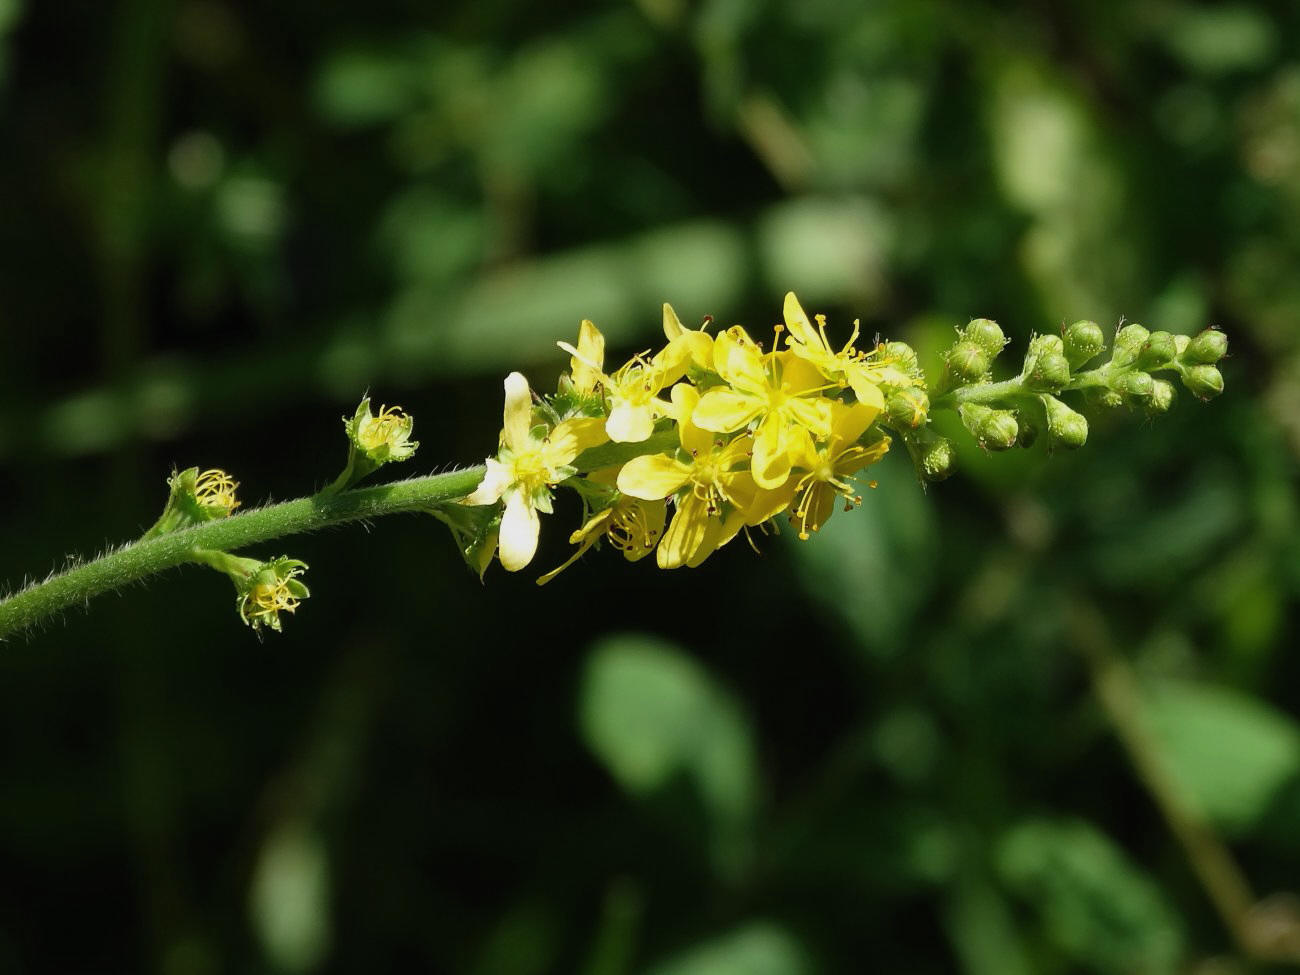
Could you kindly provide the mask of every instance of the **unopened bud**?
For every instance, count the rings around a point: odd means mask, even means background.
[[[1152,394],[1146,405],[1147,410],[1153,414],[1161,414],[1167,412],[1171,407],[1176,397],[1175,387],[1168,381],[1159,378],[1153,380],[1153,387]]]
[[[1228,339],[1224,333],[1213,329],[1205,329],[1190,340],[1188,345],[1181,357],[1185,363],[1195,365],[1201,364],[1210,365],[1217,363],[1226,355],[1228,348]]]
[[[1116,335],[1111,361],[1115,366],[1126,367],[1136,362],[1137,358],[1150,336],[1149,330],[1138,324],[1130,324],[1120,329]]]
[[[1139,368],[1148,371],[1165,367],[1170,364],[1177,354],[1174,336],[1170,332],[1160,331],[1152,332],[1139,354],[1137,361]]]
[[[1083,446],[1086,442],[1089,430],[1086,418],[1054,396],[1042,395],[1041,399],[1046,409],[1048,431],[1054,446],[1072,449]]]
[[[964,339],[975,344],[991,358],[995,358],[1002,350],[1007,343],[1007,339],[1002,329],[995,321],[988,319],[974,319],[961,331]]]
[[[983,447],[992,450],[1005,450],[1015,446],[1020,429],[1013,411],[994,409],[980,404],[968,403],[960,405],[958,412],[967,429]]]
[[[920,475],[925,481],[932,482],[942,481],[952,474],[955,467],[955,450],[951,441],[943,437],[938,437],[922,444],[917,461],[917,465]]]
[[[1065,331],[1063,341],[1064,353],[1072,369],[1078,369],[1105,349],[1104,335],[1101,328],[1094,322],[1086,320],[1073,322]]]
[[[1222,393],[1224,386],[1222,375],[1215,366],[1206,364],[1191,366],[1183,374],[1183,380],[1184,384],[1192,394],[1202,399],[1210,399]]]
[[[886,401],[886,413],[889,421],[899,428],[918,429],[926,423],[929,410],[929,398],[925,390],[917,387],[910,387],[896,390]]]
[[[1144,403],[1152,397],[1154,388],[1154,382],[1151,376],[1147,373],[1139,371],[1133,371],[1121,375],[1112,381],[1111,387],[1116,392],[1130,400]]]
[[[968,340],[963,340],[955,344],[946,355],[949,374],[960,385],[979,381],[989,372],[990,358],[980,346]]]
[[[1070,381],[1070,366],[1066,356],[1053,352],[1038,355],[1034,361],[1028,374],[1025,378],[1026,384],[1032,389],[1044,391],[1059,391]]]
[[[887,363],[895,366],[903,372],[915,378],[919,376],[921,371],[917,354],[909,344],[899,341],[889,341],[881,344],[877,351],[877,361],[883,364]]]
[[[1017,445],[1023,448],[1029,448],[1038,440],[1039,428],[1022,420],[1020,423],[1020,430],[1017,439]]]

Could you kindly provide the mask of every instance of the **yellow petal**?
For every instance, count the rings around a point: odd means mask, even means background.
[[[509,571],[519,571],[528,565],[536,552],[540,527],[539,517],[530,500],[525,498],[522,492],[516,491],[508,498],[500,525],[499,556],[503,567]]]
[[[764,404],[757,397],[731,389],[715,388],[703,393],[692,415],[692,422],[702,429],[717,432],[732,432],[749,424],[761,410]]]
[[[553,467],[568,465],[585,450],[606,443],[609,438],[605,430],[605,419],[598,417],[580,417],[563,421],[551,431],[545,451],[545,456],[548,466]]]
[[[665,302],[663,306],[663,330],[666,338],[671,342],[677,339],[686,332],[675,311],[670,304]]]
[[[762,489],[756,490],[751,501],[741,512],[745,525],[755,526],[776,516],[789,507],[796,491],[797,479],[790,476],[781,487],[772,490]]]
[[[761,352],[756,344],[740,326],[734,326],[716,337],[713,344],[714,368],[725,381],[738,389],[752,391],[760,390],[766,386],[766,379]]]
[[[529,431],[531,427],[532,401],[527,379],[520,372],[513,372],[505,380],[505,394],[503,440],[511,450],[522,451],[530,446]]]
[[[571,377],[576,387],[583,392],[591,392],[603,378],[602,373],[605,349],[605,340],[603,335],[590,320],[582,320],[580,327],[577,349],[568,346],[567,351],[571,351],[570,368]]]
[[[802,397],[786,401],[783,409],[786,416],[799,426],[808,430],[816,439],[827,439],[831,433],[832,409],[832,401],[819,397]]]
[[[688,493],[678,505],[675,513],[657,549],[657,563],[660,568],[666,569],[677,568],[687,563],[705,541],[709,519],[706,503]]]
[[[785,297],[784,306],[784,315],[786,327],[791,338],[811,349],[825,349],[825,345],[818,330],[814,327],[793,292],[789,292]]]
[[[727,524],[717,516],[707,518],[705,523],[703,536],[699,541],[694,551],[686,560],[686,565],[691,568],[698,567],[710,554],[735,535],[735,530],[728,535],[726,525],[739,520],[733,517]],[[736,531],[741,525],[736,524]]]
[[[715,550],[724,546],[734,539],[746,523],[743,517],[739,511],[731,511],[725,519],[715,518],[711,521],[717,525],[716,532],[705,536],[705,540],[694,556],[688,563],[688,567],[697,567]]]
[[[670,342],[654,356],[651,362],[651,385],[655,392],[675,382],[684,375],[691,361],[691,347],[687,337],[683,336]]]
[[[792,464],[789,450],[794,446],[786,423],[778,417],[769,415],[755,431],[751,471],[755,482],[760,488],[771,489],[779,488],[788,479]]]
[[[633,404],[623,400],[614,400],[612,410],[605,424],[605,430],[610,440],[620,443],[639,443],[649,438],[653,432],[654,420],[653,411],[649,403]]]
[[[777,358],[780,365],[781,387],[787,394],[797,394],[816,389],[825,389],[828,385],[827,378],[815,363],[793,352],[786,351],[778,354]]]
[[[672,402],[669,414],[678,424],[679,441],[684,449],[693,454],[706,453],[712,449],[712,435],[698,427],[691,419],[700,399],[700,395],[696,387],[686,384],[678,384],[672,388],[670,395]]]
[[[665,498],[681,487],[690,477],[690,468],[665,454],[653,454],[634,458],[625,464],[619,474],[617,481],[618,490],[624,494],[647,501],[656,501]]]
[[[880,413],[879,409],[871,405],[860,402],[850,405],[836,402],[832,405],[831,436],[840,444],[852,444],[858,440]]]
[[[637,502],[645,516],[646,538],[647,545],[643,546],[632,546],[624,550],[626,560],[636,562],[650,553],[663,535],[666,518],[667,504],[664,500]]]
[[[859,364],[847,371],[846,377],[859,403],[874,407],[879,411],[883,410],[885,406],[884,396],[865,368]]]

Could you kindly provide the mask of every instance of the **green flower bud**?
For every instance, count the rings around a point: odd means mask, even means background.
[[[886,400],[886,414],[889,421],[897,427],[909,429],[918,429],[926,423],[930,406],[928,394],[920,387],[909,387],[897,390]]]
[[[1187,335],[1175,335],[1175,348],[1176,358],[1182,359],[1185,354],[1191,340]]]
[[[1183,372],[1183,382],[1190,392],[1199,398],[1208,400],[1222,393],[1224,386],[1223,378],[1219,370],[1213,365],[1204,364],[1192,366]]]
[[[974,342],[963,340],[955,344],[946,355],[948,371],[956,385],[963,385],[981,380],[987,375],[990,367],[990,356]]]
[[[1003,331],[995,321],[987,319],[976,319],[969,322],[967,326],[962,330],[962,335],[965,340],[973,343],[986,353],[987,357],[994,358],[1000,353],[1007,343],[1007,339]]]
[[[1226,355],[1228,348],[1228,339],[1224,333],[1211,328],[1204,330],[1191,339],[1181,357],[1184,363],[1191,365],[1214,365]]]
[[[1152,394],[1145,407],[1153,414],[1161,414],[1167,412],[1171,407],[1176,397],[1175,387],[1168,381],[1156,378],[1153,382]]]
[[[1124,367],[1134,364],[1143,347],[1150,337],[1149,330],[1138,324],[1130,324],[1120,329],[1116,336],[1111,360],[1114,365]]]
[[[1064,354],[1064,343],[1062,337],[1054,334],[1042,334],[1034,337],[1029,344],[1030,351],[1036,354]]]
[[[1151,376],[1147,373],[1135,370],[1116,377],[1111,383],[1111,388],[1129,400],[1144,404],[1153,396],[1154,388],[1154,382]]]
[[[1089,430],[1086,418],[1054,396],[1044,394],[1040,397],[1046,410],[1048,432],[1053,446],[1071,449],[1083,446],[1086,442]]]
[[[1063,341],[1064,354],[1072,369],[1078,369],[1103,351],[1105,347],[1104,335],[1101,328],[1094,322],[1086,320],[1073,322],[1065,331]]]
[[[1102,406],[1114,409],[1124,405],[1124,398],[1118,393],[1113,390],[1107,389],[1095,394],[1098,403]]]
[[[1150,371],[1168,366],[1177,355],[1175,338],[1171,333],[1163,331],[1156,331],[1151,334],[1138,355],[1137,364],[1143,370]]]
[[[894,365],[903,372],[914,378],[920,377],[921,371],[917,354],[909,344],[899,341],[889,341],[881,344],[877,350],[876,361]]]
[[[1017,445],[1023,448],[1029,448],[1036,442],[1039,434],[1038,428],[1021,419],[1019,434],[1017,440]]]
[[[1019,432],[1019,426],[1013,411],[994,409],[980,404],[969,403],[959,406],[958,412],[967,429],[983,447],[992,450],[1005,450],[1015,446]]]
[[[913,450],[913,458],[920,476],[926,482],[939,482],[951,475],[955,468],[956,455],[952,442],[944,437],[935,435],[916,444]]]
[[[1038,355],[1025,378],[1026,385],[1032,389],[1044,391],[1059,391],[1070,381],[1070,366],[1066,356],[1052,352]]]

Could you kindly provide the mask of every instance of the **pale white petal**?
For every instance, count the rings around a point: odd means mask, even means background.
[[[519,571],[530,563],[537,549],[540,526],[539,516],[529,500],[517,491],[511,495],[507,501],[500,526],[499,547],[499,557],[503,567],[509,571]]]

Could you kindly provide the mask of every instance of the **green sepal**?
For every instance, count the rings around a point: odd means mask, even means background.
[[[469,568],[482,580],[496,550],[503,507],[499,504],[474,506],[452,503],[429,508],[428,512],[448,526],[459,551]]]

